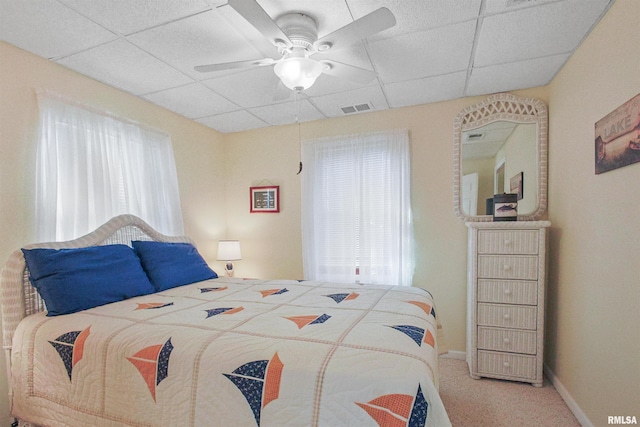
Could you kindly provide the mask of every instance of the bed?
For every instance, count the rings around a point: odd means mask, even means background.
[[[7,352],[12,415],[23,425],[62,426],[444,426],[451,425],[438,393],[438,349],[439,323],[431,295],[424,289],[367,285],[348,285],[298,280],[261,280],[215,277],[187,284],[158,288],[156,284],[181,269],[172,267],[169,273],[154,270],[139,247],[195,248],[189,238],[162,235],[134,215],[120,215],[84,237],[73,241],[31,245],[14,252],[1,272],[2,341]],[[52,276],[33,260],[34,254],[54,255],[126,250],[135,254],[154,289],[132,290],[128,296],[116,295],[114,301],[90,308],[72,307],[70,314],[60,307],[75,303],[73,294],[50,304],[51,293],[64,288],[40,281]],[[89,270],[71,279],[127,274],[127,281],[136,274],[119,265],[106,270]],[[76,292],[85,292],[84,280],[77,280],[69,286]],[[121,255],[108,252],[109,263]],[[54,262],[57,269],[67,264]]]

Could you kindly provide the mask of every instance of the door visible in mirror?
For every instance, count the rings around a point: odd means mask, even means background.
[[[505,192],[504,179],[505,181],[505,165],[504,161],[498,165],[495,172],[494,185],[494,194],[501,194]]]
[[[462,193],[462,204],[464,212],[466,212],[472,215],[477,215],[478,189],[478,173],[472,173],[463,176]]]

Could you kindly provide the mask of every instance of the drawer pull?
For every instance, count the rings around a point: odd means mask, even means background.
[[[505,289],[504,292],[505,295],[509,295],[511,294],[511,290],[509,289]]]
[[[505,320],[509,320],[510,318],[510,316],[507,312],[506,315],[505,313],[503,317],[504,319]]]
[[[504,265],[504,269],[505,271],[509,271],[511,268],[511,266],[509,265]]]
[[[504,344],[509,344],[510,342],[509,338],[504,338],[503,341]]]
[[[510,246],[511,245],[511,241],[509,239],[505,239],[504,241],[504,245],[506,246]]]
[[[503,365],[503,366],[505,369],[509,369],[510,366],[508,362],[504,362]]]

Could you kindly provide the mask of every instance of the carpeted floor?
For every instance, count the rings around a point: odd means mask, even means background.
[[[470,378],[466,361],[441,357],[439,361],[440,379],[440,394],[451,421],[453,427],[482,427],[486,426],[495,427],[529,427],[562,427],[581,426],[578,422],[551,383],[546,378],[542,387],[538,388],[526,383],[522,383],[484,378],[477,380]]]

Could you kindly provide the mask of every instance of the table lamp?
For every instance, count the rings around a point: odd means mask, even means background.
[[[225,272],[228,277],[234,277],[233,265],[231,261],[237,260],[241,260],[241,251],[239,241],[235,240],[220,240],[218,243],[218,249],[217,260],[226,261]]]

